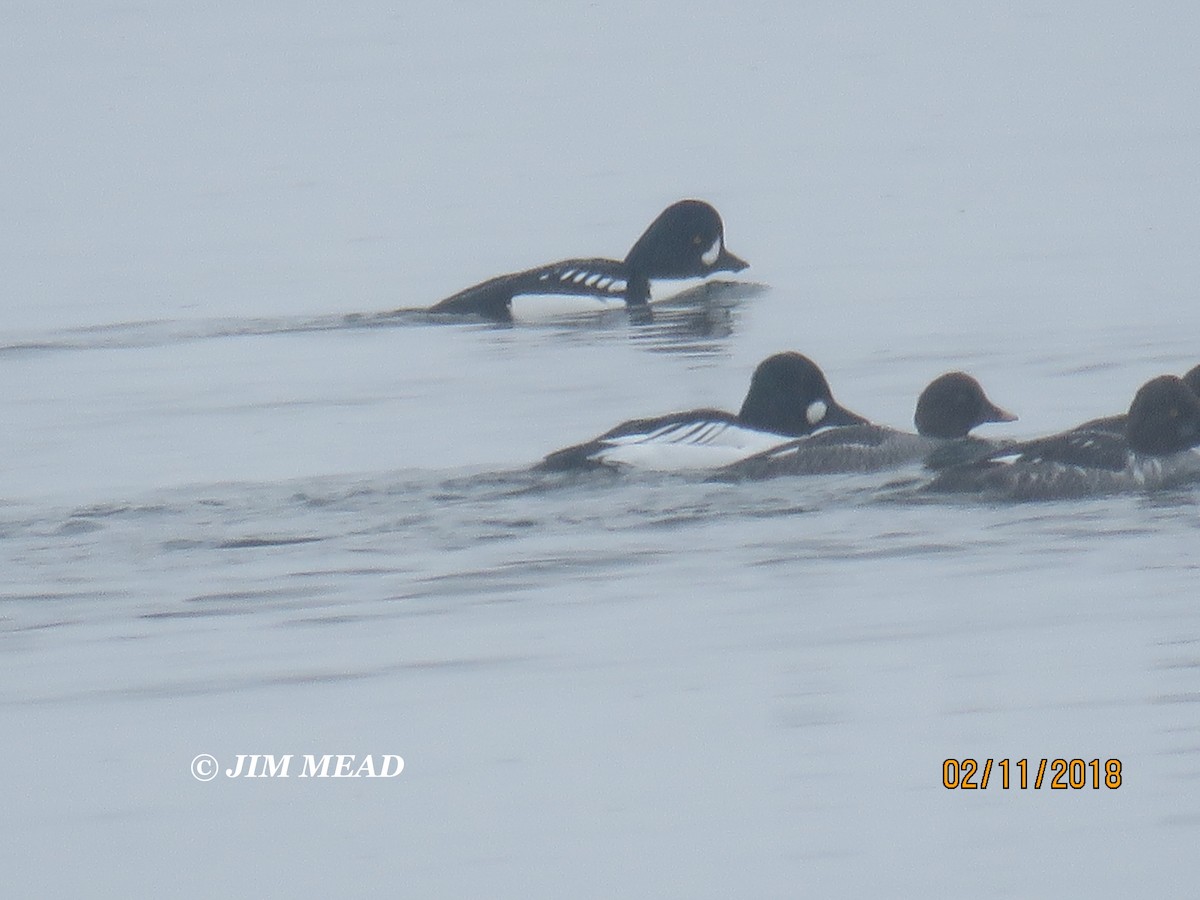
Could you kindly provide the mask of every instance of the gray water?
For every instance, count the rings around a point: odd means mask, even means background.
[[[12,895],[324,896],[386,893],[411,897],[1190,896],[1200,818],[1200,614],[1197,602],[1197,491],[1017,505],[920,497],[917,471],[728,485],[685,476],[533,474],[540,456],[632,418],[701,405],[737,409],[757,361],[788,348],[818,360],[845,406],[905,428],[918,392],[937,373],[964,368],[1021,421],[984,434],[1032,436],[1122,409],[1142,380],[1200,363],[1197,12],[1168,4],[966,7],[691,3],[583,6],[206,5],[205,10],[79,2],[11,9],[0,65],[7,91],[0,412],[8,449],[0,474],[0,859]],[[617,311],[506,328],[398,315],[490,275],[567,256],[621,255],[663,206],[688,195],[715,203],[749,281],[637,325]],[[946,790],[944,759],[1120,759],[1120,788]],[[403,756],[396,779],[225,777],[239,754]],[[212,754],[223,772],[203,783],[189,769],[197,754]]]

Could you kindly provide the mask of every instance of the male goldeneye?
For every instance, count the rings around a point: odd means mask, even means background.
[[[683,200],[670,205],[651,224],[621,261],[604,258],[570,259],[511,274],[498,276],[452,295],[429,308],[434,313],[471,314],[498,321],[511,321],[513,298],[522,295],[567,295],[587,297],[601,301],[624,300],[629,307],[644,307],[650,300],[651,281],[701,278],[716,272],[738,272],[749,264],[725,248],[723,222],[713,206],[698,200]]]
[[[992,403],[974,378],[961,371],[940,375],[924,389],[918,400],[914,419],[917,435],[874,424],[863,424],[829,430],[794,440],[756,454],[724,468],[717,476],[723,480],[772,477],[782,475],[881,471],[923,461],[936,451],[941,457],[974,458],[995,448],[994,444],[966,436],[980,424],[1016,421],[1016,417]]]
[[[744,402],[737,415],[713,409],[700,409],[626,422],[590,441],[554,452],[538,466],[546,470],[630,466],[661,471],[716,468],[794,438],[830,426],[848,426],[867,422],[864,418],[836,404],[823,373],[815,363],[799,353],[787,352],[771,356],[757,366]]]
[[[1161,376],[1142,385],[1130,406],[1123,435],[1106,426],[1087,430],[1080,428],[1053,436],[1017,444],[982,461],[945,470],[928,485],[929,490],[941,492],[969,492],[1015,499],[1053,499],[1171,487],[1200,479],[1200,454],[1192,449],[1200,445],[1200,399],[1178,376]]]

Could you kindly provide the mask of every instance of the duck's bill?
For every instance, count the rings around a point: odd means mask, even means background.
[[[712,267],[714,271],[721,271],[738,272],[747,268],[749,263],[727,250],[723,247],[715,263]]]
[[[821,427],[832,426],[843,426],[869,424],[869,420],[842,407],[835,403],[830,403],[825,416],[820,423]]]
[[[1004,423],[1013,422],[1018,420],[1018,416],[996,406],[992,405],[986,412],[986,416],[982,421],[993,423]]]

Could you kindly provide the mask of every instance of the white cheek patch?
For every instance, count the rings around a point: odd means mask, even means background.
[[[819,400],[810,404],[806,410],[806,419],[809,425],[815,425],[823,421],[826,416],[828,408],[825,402]]]
[[[722,248],[722,241],[720,235],[711,246],[700,256],[705,265],[711,266],[716,263]]]

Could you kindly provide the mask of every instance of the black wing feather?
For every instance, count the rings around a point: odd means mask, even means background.
[[[496,321],[512,321],[511,304],[514,297],[523,294],[550,294],[588,296],[602,301],[625,299],[627,286],[625,265],[619,261],[602,258],[566,260],[512,274],[498,276],[463,290],[430,307],[429,312],[477,315]]]

